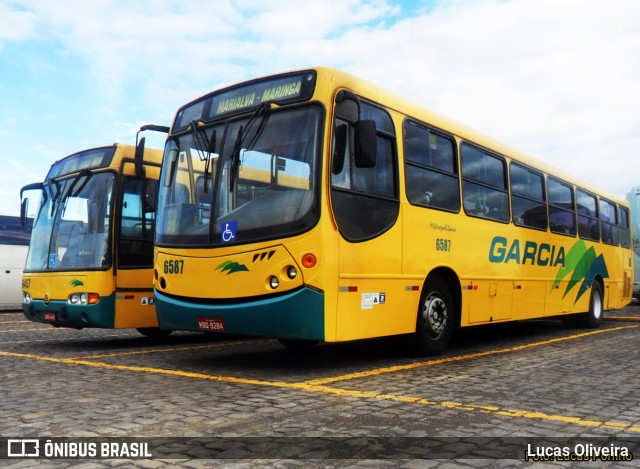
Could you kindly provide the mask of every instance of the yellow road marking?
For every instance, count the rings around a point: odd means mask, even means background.
[[[50,327],[43,326],[43,327],[32,329],[18,329],[0,330],[0,333],[12,333],[22,332],[45,331],[77,331],[74,329],[70,329]]]
[[[199,349],[203,349],[223,347],[234,345],[259,344],[259,343],[270,342],[270,340],[253,340],[251,341],[231,341],[219,343],[195,346],[176,347],[170,348],[141,350],[126,352],[122,352],[107,354],[85,356],[69,357],[72,359],[91,359],[115,357],[119,356],[136,355],[171,352],[186,351]]]
[[[10,324],[27,323],[31,323],[31,321],[23,320],[21,320],[16,321],[1,321],[0,324]]]
[[[109,364],[107,363],[66,358],[44,357],[32,354],[5,352],[0,351],[0,356],[31,359],[56,363],[74,365],[80,365],[104,369],[160,374],[171,376],[215,381],[227,383],[274,387],[358,398],[386,400],[466,411],[518,418],[553,421],[589,427],[600,427],[635,433],[640,433],[640,424],[636,423],[613,421],[606,421],[562,415],[549,414],[535,411],[508,409],[503,409],[493,406],[485,406],[448,401],[438,402],[415,396],[409,396],[336,388],[306,383],[290,383],[279,381],[269,381],[229,376],[211,375],[203,373],[147,367]]]
[[[639,326],[633,325],[631,326],[622,326],[577,334],[568,336],[530,343],[512,347],[449,357],[433,359],[426,361],[403,365],[399,365],[352,373],[333,377],[317,379],[306,381],[306,384],[315,385],[323,385],[336,382],[361,378],[396,372],[460,361],[513,352],[569,340],[573,340],[592,335],[627,329],[638,328]]]
[[[621,317],[605,317],[604,320],[607,321],[611,321],[630,322],[640,322],[640,317],[625,317],[619,316]]]
[[[19,358],[25,358],[56,363],[76,365],[81,365],[98,368],[140,372],[155,373],[183,377],[204,379],[225,382],[248,384],[267,386],[279,386],[289,384],[282,382],[272,382],[246,378],[241,378],[229,376],[223,376],[211,375],[203,373],[157,368],[137,366],[112,364],[73,358],[59,358],[12,352],[0,351],[0,356],[14,357]]]

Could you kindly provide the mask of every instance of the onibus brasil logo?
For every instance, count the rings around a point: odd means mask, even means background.
[[[594,247],[587,248],[585,240],[579,240],[566,252],[564,247],[543,243],[537,243],[533,241],[524,241],[523,244],[517,239],[510,241],[506,238],[501,236],[497,236],[492,239],[489,254],[489,260],[493,263],[508,263],[512,262],[517,264],[559,268],[552,289],[556,288],[559,283],[569,275],[571,275],[564,292],[563,299],[576,285],[580,284],[574,303],[575,304],[591,286],[596,276],[604,278],[610,278],[603,254],[597,255]]]

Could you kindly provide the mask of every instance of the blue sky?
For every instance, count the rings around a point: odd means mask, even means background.
[[[136,129],[145,122],[169,125],[178,106],[218,87],[262,75],[314,65],[328,65],[352,72],[516,147],[621,197],[640,180],[637,170],[640,152],[640,2],[633,0],[499,0],[411,1],[377,0],[242,0],[238,1],[108,0],[0,0],[0,182],[0,214],[18,214],[20,186],[42,180],[52,162],[78,150],[117,142],[134,143]],[[153,146],[163,146],[161,137],[148,139]]]

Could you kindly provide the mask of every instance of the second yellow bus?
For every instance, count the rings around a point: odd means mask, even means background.
[[[143,334],[151,337],[168,335],[169,331],[159,329],[155,312],[152,279],[153,240],[158,182],[163,152],[153,149],[144,149],[144,136],[137,146],[118,144],[90,149],[70,155],[54,163],[43,182],[25,186],[22,191],[41,189],[41,196],[32,231],[31,239],[22,281],[24,314],[27,319],[60,327],[81,328],[136,328]],[[148,124],[140,129],[167,132],[169,128]],[[23,217],[27,210],[26,198],[22,208]]]

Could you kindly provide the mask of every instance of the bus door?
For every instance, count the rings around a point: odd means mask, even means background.
[[[155,208],[158,183],[153,179],[141,179],[125,176],[122,180],[122,187],[120,203],[119,230],[120,235],[117,239],[116,310],[115,327],[157,327],[152,286],[153,264],[153,239],[155,223]]]
[[[400,277],[402,270],[402,235],[399,217],[397,152],[394,126],[389,114],[384,110],[359,100],[353,93],[343,91],[338,93],[334,126],[334,150],[331,166],[331,200],[333,215],[339,231],[338,250],[339,286],[335,338],[342,340],[410,332],[415,323],[415,310],[401,307],[404,285]],[[408,319],[404,322],[397,317],[404,313]]]

